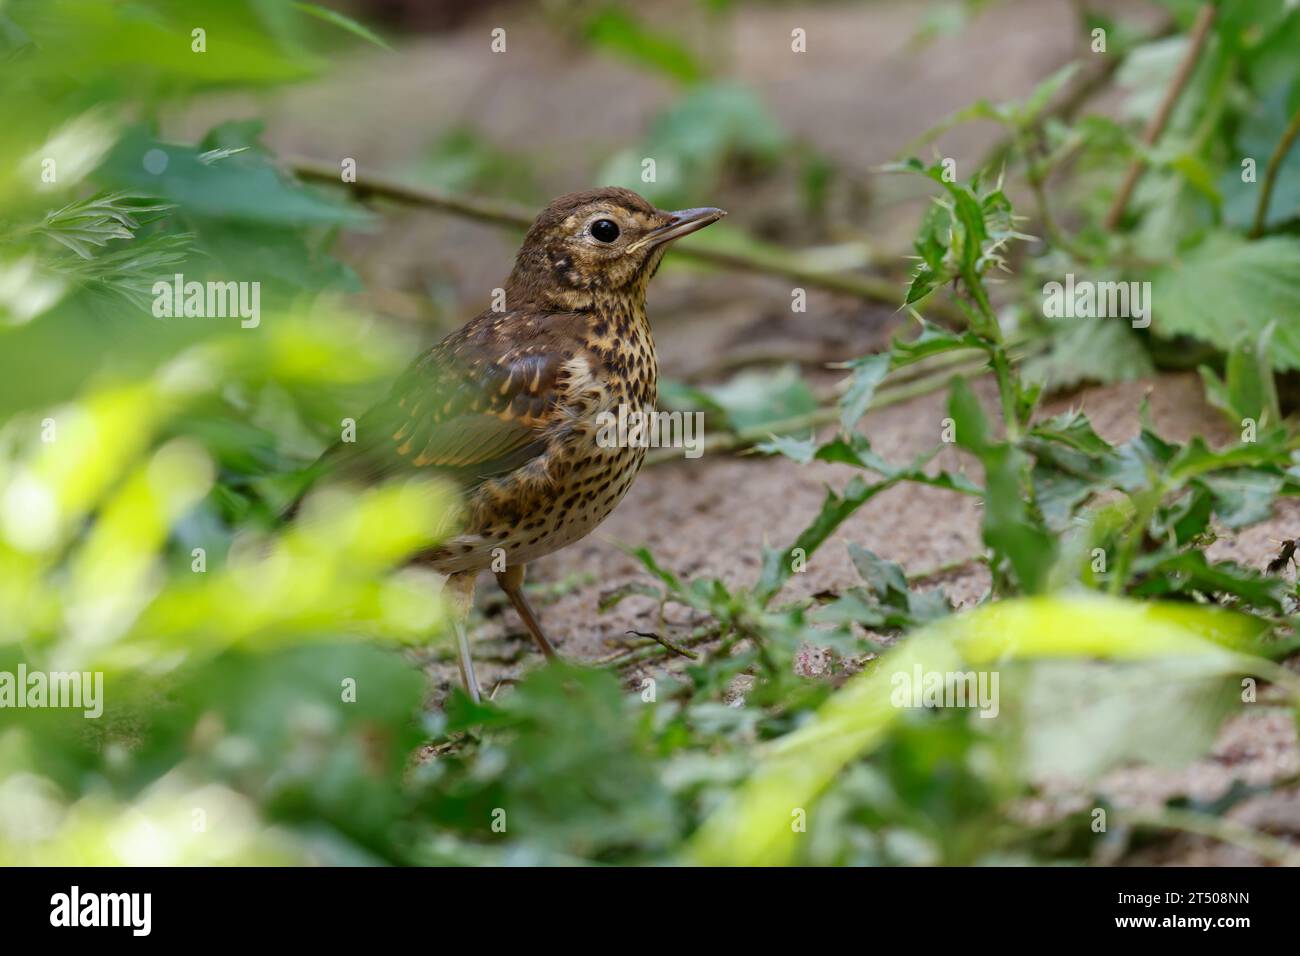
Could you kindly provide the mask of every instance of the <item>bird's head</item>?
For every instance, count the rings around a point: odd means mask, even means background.
[[[726,215],[723,210],[709,207],[663,212],[634,192],[622,188],[609,187],[564,195],[554,200],[535,220],[519,251],[507,290],[507,302],[525,301],[570,310],[588,309],[605,297],[644,296],[645,288],[667,248],[675,240],[707,226]]]

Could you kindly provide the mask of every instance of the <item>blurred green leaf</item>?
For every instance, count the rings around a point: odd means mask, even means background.
[[[790,808],[812,809],[829,784],[853,760],[877,748],[909,709],[894,704],[898,675],[943,674],[1004,667],[1014,660],[1103,658],[1116,661],[1181,661],[1201,675],[1257,673],[1270,667],[1266,660],[1252,656],[1262,629],[1259,621],[1215,609],[1185,605],[1147,604],[1094,597],[1058,597],[1005,601],[941,620],[913,634],[870,668],[852,679],[822,706],[814,719],[769,745],[758,771],[707,819],[688,846],[688,859],[703,865],[782,865],[792,861],[800,836],[790,825]],[[1144,726],[1145,735],[1178,733],[1185,709],[1150,714],[1161,723]],[[1007,680],[1002,689],[1018,697],[1030,688]],[[999,713],[1016,705],[1010,698],[999,705]]]
[[[1225,350],[1231,350],[1243,333],[1256,341],[1269,323],[1278,323],[1268,353],[1275,369],[1300,369],[1300,325],[1287,319],[1300,313],[1300,284],[1294,280],[1300,273],[1300,239],[1281,236],[1249,241],[1216,232],[1152,278],[1152,324],[1165,334],[1185,333],[1207,341]]]
[[[646,66],[684,83],[694,83],[705,77],[705,71],[692,52],[672,35],[657,32],[647,27],[621,6],[608,5],[589,17],[585,25],[585,37],[596,48],[606,50],[632,62]]]
[[[351,205],[294,183],[278,171],[258,149],[235,153],[217,162],[204,162],[205,149],[160,142],[141,126],[126,131],[98,174],[116,186],[169,200],[191,216],[284,226],[362,226],[371,221],[370,215]],[[208,140],[215,147],[222,136],[218,130]]]

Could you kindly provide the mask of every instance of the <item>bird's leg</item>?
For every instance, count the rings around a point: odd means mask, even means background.
[[[508,598],[544,656],[549,660],[556,660],[559,655],[543,631],[539,621],[523,592],[525,564],[510,565],[506,571],[496,573],[497,582]]]
[[[469,697],[476,703],[481,702],[481,694],[472,659],[467,630],[467,621],[472,604],[475,585],[476,571],[462,571],[450,575],[444,587],[444,594],[449,602],[452,613],[458,648],[458,664],[463,685]]]

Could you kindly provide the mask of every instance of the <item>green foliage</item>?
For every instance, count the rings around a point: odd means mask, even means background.
[[[760,169],[778,162],[788,137],[751,90],[733,84],[714,83],[698,85],[653,120],[645,144],[618,152],[603,166],[598,179],[637,190],[664,209],[689,205],[691,197],[714,190],[726,171],[737,169]],[[643,158],[652,157],[655,163],[655,177],[649,180],[643,178]]]
[[[1294,490],[1292,441],[1281,421],[1270,365],[1272,325],[1259,334],[1241,334],[1228,358],[1225,381],[1204,370],[1211,395],[1231,416],[1258,424],[1239,444],[1213,450],[1200,437],[1177,445],[1146,427],[1118,447],[1103,439],[1079,411],[1033,421],[1038,391],[1022,385],[1008,356],[984,282],[1013,233],[1014,214],[1004,194],[945,180],[941,166],[902,165],[942,184],[946,195],[925,217],[915,246],[922,260],[907,299],[916,302],[955,280],[965,294],[966,332],[951,332],[923,323],[918,337],[856,361],[841,404],[841,434],[828,440],[778,438],[759,447],[801,462],[833,461],[865,470],[840,490],[830,490],[820,511],[789,548],[769,548],[753,595],[766,608],[805,561],[868,501],[899,482],[917,482],[980,495],[993,603],[977,612],[949,616],[942,595],[914,593],[901,567],[851,543],[848,550],[866,585],[843,590],[810,616],[828,630],[810,639],[850,653],[858,631],[904,635],[897,644],[822,706],[817,717],[782,738],[747,782],[714,812],[692,839],[691,859],[710,864],[813,862],[987,862],[1004,854],[1033,859],[1036,841],[994,808],[1045,774],[1086,782],[1129,760],[1178,763],[1202,755],[1236,698],[1238,673],[1258,673],[1294,686],[1269,660],[1293,646],[1279,637],[1294,599],[1279,579],[1206,554],[1217,527],[1237,528],[1267,518],[1277,496]],[[983,486],[926,467],[927,455],[905,470],[883,461],[853,429],[879,385],[893,370],[959,348],[984,351],[996,376],[1003,420],[991,423],[980,399],[962,379],[954,379],[947,411],[954,442],[982,465]],[[1004,690],[1005,718],[983,728],[978,719],[910,721],[888,701],[890,680],[901,673],[947,673],[996,658]],[[827,815],[806,841],[795,841],[788,810],[814,804]],[[944,753],[929,773],[944,773],[943,784],[928,794],[911,767]],[[1078,597],[1080,590],[1129,596],[1128,601]],[[1235,607],[1235,618],[1193,606]],[[981,820],[979,838],[963,824]],[[729,606],[747,598],[729,589]],[[1226,653],[1202,642],[1227,642]]]
[[[706,427],[720,430],[741,431],[757,429],[764,425],[810,412],[817,407],[816,398],[793,366],[784,366],[772,372],[744,371],[725,383],[712,386],[694,387],[669,380],[660,382],[660,404],[664,407],[688,412],[703,411],[706,415]]]
[[[454,192],[491,195],[504,195],[523,201],[535,201],[538,197],[532,166],[525,158],[499,148],[470,127],[456,127],[441,134],[409,170],[409,176],[413,181]]]
[[[910,710],[890,701],[899,686],[897,675],[975,670],[997,661],[1015,662],[1075,655],[1163,665],[1166,680],[1175,666],[1181,669],[1174,688],[1180,707],[1143,707],[1144,723],[1131,721],[1136,712],[1104,707],[1107,720],[1129,720],[1114,725],[1118,733],[1095,733],[1096,723],[1064,718],[1060,701],[1042,697],[1069,675],[1060,663],[1050,684],[1029,668],[1007,675],[1005,700],[1012,712],[1022,768],[1009,775],[1006,755],[987,755],[981,773],[963,759],[980,752],[983,735],[942,720],[928,721],[904,753],[920,763],[933,748],[948,750],[934,768],[953,777],[920,816],[936,823],[929,835],[942,846],[933,855],[906,862],[985,863],[1009,836],[1006,830],[985,833],[974,854],[956,820],[935,815],[951,807],[966,807],[974,797],[989,818],[998,819],[988,806],[1006,795],[1004,782],[1042,768],[1044,758],[1075,773],[1115,765],[1129,752],[1150,755],[1175,738],[1185,747],[1192,737],[1179,722],[1193,709],[1205,730],[1218,720],[1193,703],[1201,692],[1187,675],[1219,680],[1240,673],[1274,672],[1269,661],[1248,653],[1257,646],[1259,627],[1252,619],[1211,609],[1151,606],[1096,598],[1043,598],[1004,602],[924,627],[826,701],[812,720],[781,739],[742,787],[711,815],[690,843],[690,859],[708,865],[776,865],[798,861],[802,847],[789,808],[810,808],[856,759],[883,746]],[[1159,671],[1141,672],[1128,663],[1118,694],[1129,707],[1159,681]],[[915,793],[917,780],[895,761],[875,765],[893,771],[890,782]],[[1035,720],[1046,706],[1053,717],[1046,727]],[[895,800],[892,815],[897,821],[903,800]],[[1072,675],[1077,678],[1087,665],[1076,663]],[[903,747],[909,739],[905,734],[894,740]],[[853,778],[845,774],[844,786],[853,787]],[[1104,685],[1115,694],[1115,679]],[[1094,698],[1084,702],[1102,708]]]
[[[1234,237],[1218,236],[1208,239],[1152,278],[1153,320],[1168,332],[1184,332],[1197,335],[1226,351],[1232,348],[1243,333],[1256,341],[1267,326],[1275,325],[1275,331],[1268,343],[1268,354],[1278,369],[1300,369],[1300,326],[1293,319],[1300,311],[1300,239],[1280,235],[1250,242]]]
[[[1270,323],[1256,338],[1244,332],[1228,353],[1226,360],[1225,380],[1221,380],[1210,367],[1202,366],[1200,371],[1205,384],[1207,400],[1225,413],[1233,427],[1243,427],[1248,421],[1264,432],[1277,427],[1283,422],[1270,359],[1272,353],[1271,342],[1276,326]]]
[[[163,142],[149,125],[127,125],[140,101],[206,86],[247,85],[298,78],[316,69],[304,4],[143,2],[125,5],[11,2],[0,13],[1,35],[21,47],[5,66],[4,219],[0,224],[0,408],[0,670],[98,672],[103,682],[102,719],[63,710],[18,711],[0,727],[0,816],[44,824],[0,829],[0,859],[7,863],[342,863],[413,860],[402,830],[413,820],[419,795],[404,782],[425,685],[397,649],[437,638],[445,631],[442,607],[427,577],[403,569],[407,559],[447,527],[453,499],[445,487],[417,483],[318,495],[306,503],[301,522],[276,532],[258,530],[274,510],[273,486],[324,447],[314,429],[357,409],[358,395],[394,374],[403,343],[374,332],[330,295],[349,286],[350,272],[323,250],[331,229],[366,225],[368,215],[289,180],[258,144],[255,124],[225,124],[194,145]],[[239,317],[154,317],[154,283],[185,277],[261,284],[260,322],[243,329]],[[202,22],[221,54],[192,54],[190,28]]]
[[[586,39],[594,46],[655,70],[684,83],[695,83],[704,77],[706,71],[692,52],[672,36],[649,29],[621,7],[610,5],[592,14],[585,26]]]
[[[792,418],[811,425],[800,435],[772,435],[757,451],[824,469],[824,501],[795,539],[766,546],[755,579],[680,573],[638,548],[645,576],[603,596],[603,609],[632,598],[690,613],[689,635],[628,642],[622,675],[603,667],[547,666],[480,706],[456,693],[434,712],[416,659],[441,653],[445,615],[430,578],[406,562],[451,527],[449,490],[423,482],[317,494],[290,528],[275,522],[305,466],[396,372],[412,343],[341,304],[357,278],[328,251],[338,230],[370,228],[373,214],[287,176],[255,121],[223,123],[197,142],[170,142],[157,118],[191,92],[253,89],[314,75],[339,42],[385,43],[366,27],[311,2],[12,0],[0,10],[0,412],[0,669],[87,669],[105,674],[104,719],[27,709],[0,725],[0,862],[8,864],[668,863],[951,864],[1087,861],[1098,853],[1079,814],[1030,827],[1015,812],[1049,774],[1089,793],[1101,774],[1130,762],[1179,764],[1203,755],[1247,675],[1274,683],[1275,698],[1293,707],[1297,681],[1274,661],[1294,649],[1295,583],[1221,557],[1214,536],[1267,518],[1279,497],[1300,493],[1300,471],[1272,372],[1299,366],[1294,152],[1280,158],[1261,237],[1252,238],[1259,186],[1241,181],[1241,156],[1255,157],[1261,175],[1300,101],[1299,13],[1278,2],[1222,7],[1210,45],[1160,142],[1147,148],[1135,133],[1156,108],[1187,38],[1149,44],[1124,20],[1104,20],[1123,82],[1139,86],[1120,121],[1052,112],[1080,76],[1070,63],[1017,102],[972,104],[908,147],[910,156],[964,121],[994,122],[1011,137],[987,170],[899,162],[938,193],[915,235],[916,270],[901,296],[921,324],[882,352],[850,359],[839,400],[826,410],[793,366],[699,388],[664,382],[664,405],[708,412],[710,427],[750,436]],[[581,12],[586,41],[682,85],[641,141],[617,150],[602,173],[671,206],[781,170],[819,214],[827,207],[834,166],[791,140],[751,90],[726,82],[691,44],[618,5]],[[909,483],[979,498],[983,548],[969,557],[990,586],[977,608],[959,610],[888,557],[846,540],[854,577],[836,591],[792,596],[786,588],[868,502]],[[1187,334],[1227,353],[1201,369],[1209,399],[1247,436],[1223,447],[1165,439],[1148,423],[1124,443],[1104,439],[1080,411],[1045,417],[1037,406],[1043,387],[1151,374],[1150,340]],[[991,384],[954,378],[945,412],[951,440],[905,462],[888,461],[857,429],[882,386],[954,353],[988,363]],[[532,164],[463,127],[439,134],[412,175],[445,189],[537,199]],[[1154,283],[1153,328],[1044,321],[1041,287],[1064,274]],[[255,330],[225,318],[155,319],[153,284],[179,273],[192,280],[260,281],[263,315]],[[915,670],[996,672],[999,714],[895,705],[895,678]],[[760,263],[826,270],[825,249],[797,254],[735,231],[706,239]],[[1104,218],[1127,162],[1146,163],[1138,188],[1115,229]],[[940,8],[921,37],[955,30],[984,3]],[[1013,343],[1048,336],[1051,350],[1022,377]],[[942,326],[919,315],[952,295],[959,321]],[[196,20],[220,56],[189,52]],[[828,652],[821,680],[808,678],[810,648]],[[642,157],[657,158],[657,183],[642,183]],[[809,811],[807,833],[792,828],[792,809]],[[1173,4],[1184,29],[1193,5]]]

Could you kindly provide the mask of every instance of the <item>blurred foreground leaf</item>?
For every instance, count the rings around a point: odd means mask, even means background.
[[[1124,664],[1154,660],[1183,661],[1186,670],[1203,677],[1278,672],[1268,660],[1255,656],[1263,624],[1256,619],[1216,609],[1186,605],[1148,604],[1098,597],[1042,597],[1002,602],[941,620],[915,632],[834,695],[807,724],[769,745],[757,773],[708,818],[689,846],[689,858],[704,865],[781,865],[794,861],[800,836],[791,826],[792,810],[815,812],[819,794],[849,764],[877,747],[907,711],[892,702],[897,675],[953,673],[981,669],[995,671],[1018,661],[1098,658]],[[1155,724],[1126,725],[1129,738],[1145,737],[1154,749],[1161,735],[1179,735],[1188,711],[1180,707],[1169,713],[1147,713]],[[1035,746],[1046,752],[1052,731]],[[1143,682],[1133,688],[1139,697],[1149,685]],[[1015,704],[1007,700],[1000,708],[1007,713]],[[1197,683],[1182,685],[1195,694]],[[1101,733],[1102,746],[1114,748]]]

